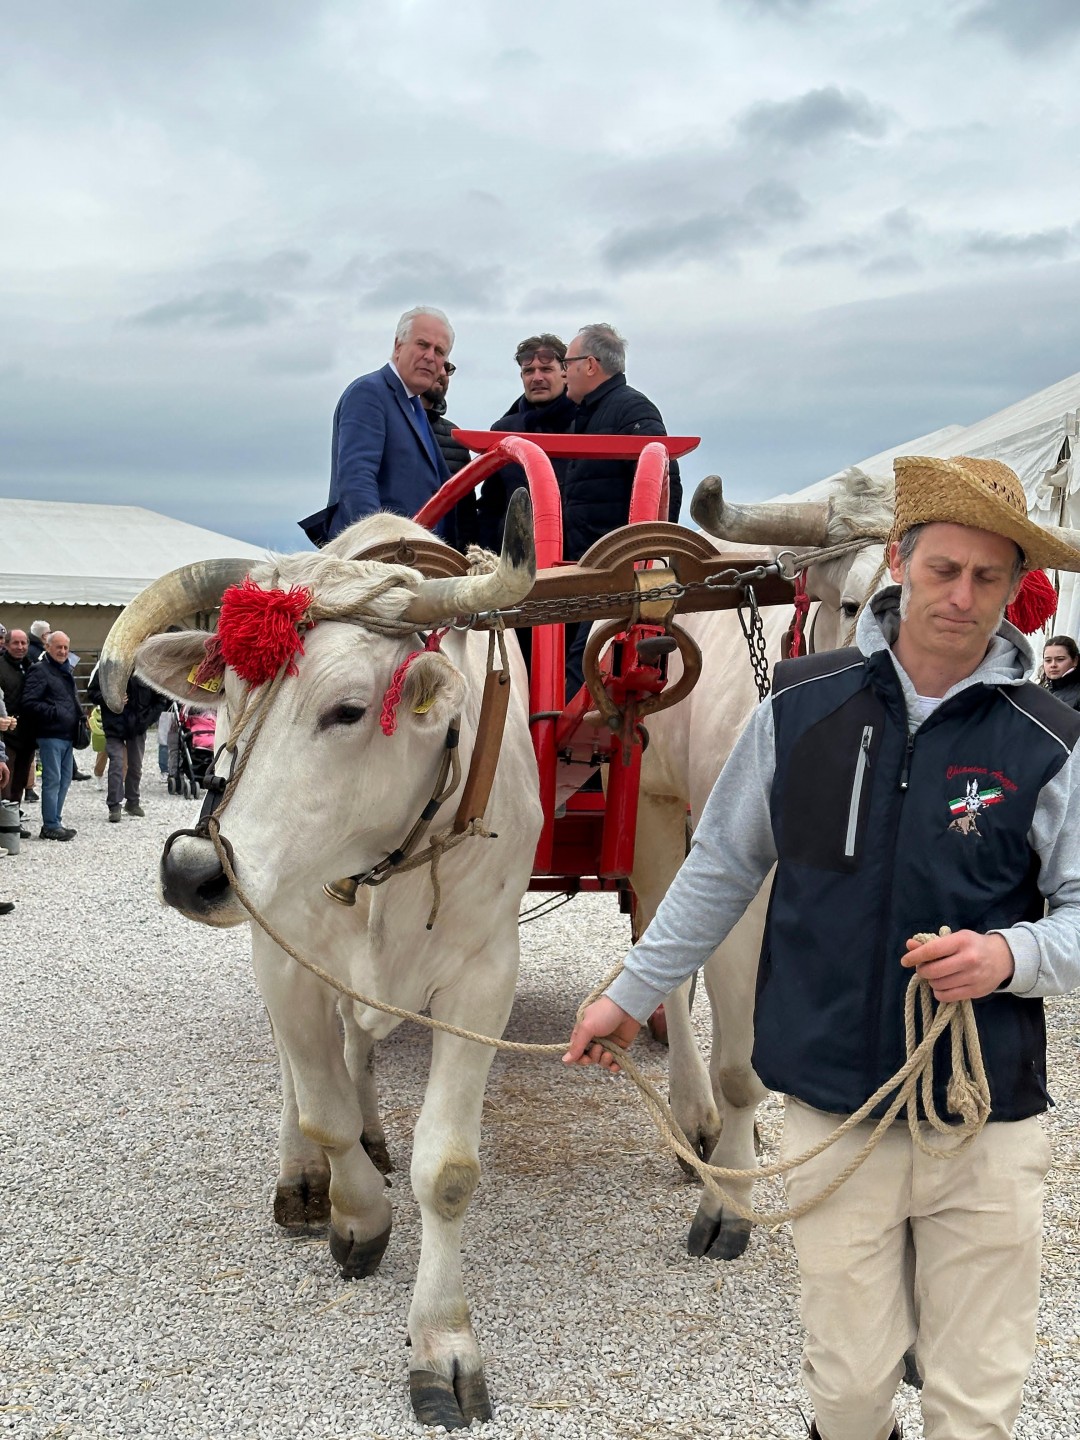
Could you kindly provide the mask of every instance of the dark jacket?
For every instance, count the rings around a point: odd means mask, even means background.
[[[563,496],[564,558],[576,561],[598,539],[627,523],[636,462],[605,459],[576,459],[569,462],[562,484]],[[629,386],[623,373],[610,377],[582,400],[573,429],[575,433],[601,435],[605,434],[662,435],[667,434],[660,412],[646,396]],[[670,470],[670,499],[668,520],[678,520],[682,495],[678,464],[672,460]]]
[[[88,684],[87,695],[91,703],[100,707],[102,729],[108,738],[128,739],[146,732],[158,719],[170,702],[148,687],[134,675],[129,678],[127,686],[127,702],[119,715],[105,704],[101,691],[96,667]]]
[[[452,432],[456,426],[445,417],[446,404],[444,399],[439,399],[428,411],[428,420],[443,460],[451,478],[473,458],[468,449],[453,437]],[[472,491],[453,508],[440,527],[443,538],[464,554],[469,545],[477,543],[478,536],[476,495]]]
[[[427,448],[431,433],[426,417],[416,413],[402,382],[389,363],[377,371],[357,378],[342,394],[333,418],[330,489],[326,508],[298,522],[315,544],[322,545],[359,519],[384,509],[411,518],[436,492],[449,474],[436,445],[433,453]]]
[[[1077,667],[1058,679],[1045,679],[1043,683],[1046,689],[1062,702],[1075,711],[1080,711],[1080,667]]]
[[[35,635],[31,633],[28,637],[28,647],[27,654],[31,663],[35,663],[40,659],[44,652],[44,646],[41,640]]]
[[[540,433],[555,434],[569,433],[573,428],[578,408],[565,393],[544,405],[531,405],[523,393],[504,415],[492,424],[491,431],[514,432],[527,435]],[[519,465],[507,465],[482,483],[478,505],[478,519],[481,543],[489,549],[497,551],[501,548],[502,532],[509,499],[517,489],[526,485],[524,470]],[[555,458],[551,463],[561,491],[569,460]]]
[[[46,653],[26,674],[21,701],[20,725],[31,732],[37,739],[60,739],[74,742],[79,724],[83,714],[78,698],[73,675],[66,662],[62,665],[58,664]]]
[[[18,661],[6,651],[0,653],[0,691],[3,695],[8,714],[17,716],[20,712],[20,706],[25,678],[33,663],[28,653]]]
[[[1040,793],[1068,761],[1080,735],[1080,719],[1033,685],[974,684],[949,697],[909,736],[904,696],[891,655],[884,648],[868,656],[852,649],[781,663],[776,669],[772,703],[776,759],[770,806],[778,859],[758,975],[753,1065],[764,1084],[828,1112],[851,1113],[900,1067],[904,1057],[903,1004],[910,973],[899,964],[908,937],[947,925],[983,933],[1041,919],[1045,905],[1038,885],[1039,863],[1029,838]],[[1016,1120],[1041,1112],[1048,1106],[1042,1001],[999,990],[973,1003],[996,1120]],[[935,1104],[946,1117],[945,1077],[950,1073],[947,1034],[935,1049]]]

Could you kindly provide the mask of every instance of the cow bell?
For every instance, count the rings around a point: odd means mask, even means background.
[[[332,900],[344,906],[351,907],[355,905],[358,882],[356,877],[350,876],[323,885],[324,893]]]

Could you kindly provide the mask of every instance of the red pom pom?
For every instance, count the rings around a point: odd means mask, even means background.
[[[1023,633],[1029,635],[1041,629],[1056,612],[1058,607],[1058,596],[1043,570],[1033,570],[1025,574],[1016,598],[1006,609],[1006,619]]]
[[[258,685],[272,679],[286,663],[289,675],[298,673],[293,656],[305,650],[297,626],[312,600],[310,590],[297,586],[287,591],[262,589],[246,576],[241,585],[231,586],[224,592],[217,632],[221,655],[229,667],[250,684]]]

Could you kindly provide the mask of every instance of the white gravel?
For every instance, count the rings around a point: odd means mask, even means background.
[[[382,1048],[381,1076],[394,1175],[395,1230],[380,1273],[366,1282],[341,1282],[323,1240],[285,1240],[271,1221],[279,1085],[268,1026],[250,971],[245,933],[203,930],[160,908],[153,886],[161,840],[196,808],[164,794],[149,755],[145,818],[111,827],[94,781],[72,787],[64,819],[80,831],[69,845],[28,840],[17,858],[0,860],[0,896],[18,904],[0,923],[0,1127],[5,1165],[0,1248],[0,1433],[38,1437],[243,1437],[247,1440],[358,1440],[430,1434],[412,1420],[406,1386],[405,1318],[418,1255],[419,1221],[407,1179],[411,1129],[422,1094],[429,1046],[424,1033],[403,1027]],[[802,1438],[795,1266],[788,1232],[756,1233],[747,1256],[728,1266],[689,1259],[683,1241],[698,1195],[657,1147],[626,1081],[516,1057],[496,1059],[487,1093],[482,1184],[466,1223],[465,1276],[497,1418],[471,1432],[479,1438],[707,1436],[713,1440]],[[1051,1087],[1059,1103],[1048,1119],[1057,1158],[1050,1182],[1039,1349],[1016,1436],[1060,1440],[1080,1434],[1080,1229],[1080,1000],[1051,1005]],[[628,928],[612,897],[584,897],[524,931],[523,976],[509,1034],[545,1041],[567,1036],[577,1000],[624,950]],[[922,1436],[916,1399],[903,1389],[901,1414],[909,1440]],[[775,1143],[779,1109],[764,1112],[765,1142]],[[659,1075],[664,1055],[655,1045],[644,1052]]]

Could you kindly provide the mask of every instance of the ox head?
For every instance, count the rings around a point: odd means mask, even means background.
[[[722,479],[714,474],[701,482],[690,505],[693,518],[706,532],[726,541],[798,551],[820,549],[851,541],[853,546],[843,554],[807,565],[807,593],[820,602],[814,623],[815,649],[828,650],[849,642],[855,616],[871,591],[891,582],[882,567],[885,543],[893,521],[893,481],[876,479],[853,467],[841,477],[827,501],[787,501],[735,504],[724,499]]]
[[[322,884],[368,869],[398,845],[431,795],[451,720],[462,714],[463,730],[475,719],[477,679],[486,657],[486,639],[452,631],[442,651],[425,651],[410,663],[402,685],[394,733],[386,734],[380,724],[381,703],[404,657],[424,647],[417,630],[461,615],[515,605],[533,586],[535,566],[529,496],[521,490],[510,501],[501,559],[495,572],[429,580],[407,567],[354,558],[359,551],[390,538],[432,536],[408,520],[382,515],[359,522],[320,551],[260,562],[222,561],[184,567],[156,582],[132,602],[109,633],[99,666],[105,702],[118,710],[131,671],[180,702],[217,709],[219,746],[251,700],[258,726],[246,724],[236,738],[244,769],[219,823],[241,885],[260,911],[294,907],[298,896],[321,900]],[[218,608],[224,588],[247,576],[264,591],[307,590],[314,622],[297,637],[293,672],[283,676],[267,703],[228,665],[218,690],[199,689],[196,672],[207,656],[208,633],[196,630],[165,633],[181,617]],[[210,839],[183,833],[166,847],[160,868],[164,901],[202,923],[229,927],[249,918],[229,886]],[[228,756],[218,755],[217,773],[228,774]]]

